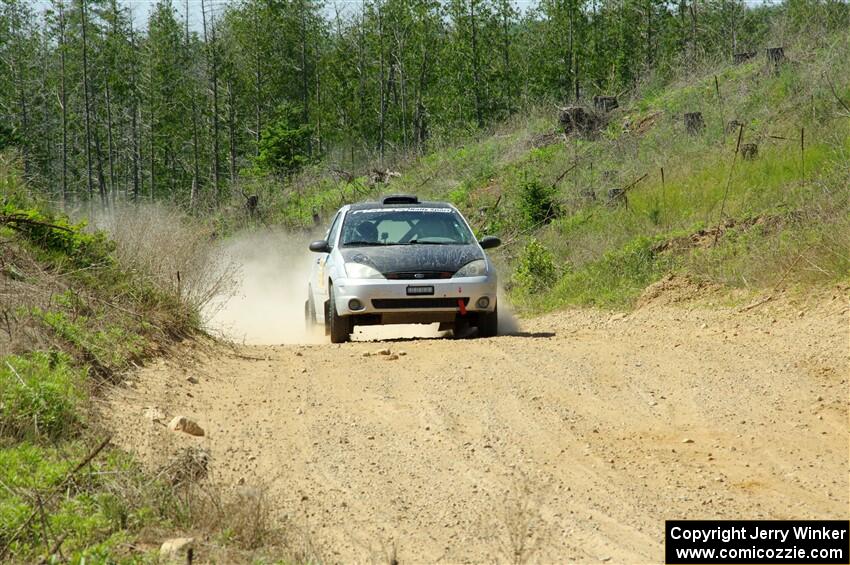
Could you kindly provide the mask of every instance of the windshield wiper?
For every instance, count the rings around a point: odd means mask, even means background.
[[[429,241],[411,240],[406,244],[411,245],[454,245],[461,244],[456,242],[433,242]]]
[[[345,243],[342,245],[346,247],[355,246],[383,246],[387,244],[378,242],[371,241],[373,242],[361,241],[350,241]]]

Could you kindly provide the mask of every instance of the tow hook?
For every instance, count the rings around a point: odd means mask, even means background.
[[[467,312],[466,306],[463,299],[458,299],[458,304],[461,316],[466,316]]]

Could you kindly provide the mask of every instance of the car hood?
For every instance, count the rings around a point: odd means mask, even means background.
[[[478,259],[484,259],[484,254],[478,246],[473,244],[461,245],[439,245],[416,244],[379,247],[363,247],[341,248],[340,252],[346,262],[355,262],[371,266],[383,274],[405,272],[455,272],[468,263]]]

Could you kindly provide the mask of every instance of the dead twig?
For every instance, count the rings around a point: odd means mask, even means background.
[[[558,184],[566,175],[577,167],[578,163],[576,162],[559,175],[552,184],[550,188],[555,189]]]
[[[829,86],[833,95],[839,103],[848,113],[850,116],[850,108],[840,97],[837,93],[834,85],[829,77],[825,74],[823,75]]]
[[[746,312],[753,309],[758,307],[774,299],[774,295],[769,295],[765,297],[758,301],[741,308],[737,311],[740,313]]]
[[[714,237],[714,244],[716,245],[719,234],[721,230],[720,225],[722,222],[725,209],[725,206],[732,180],[735,165],[740,148],[743,135],[744,126],[742,123],[739,128],[739,132],[737,140],[735,152],[731,163],[720,211],[718,223],[718,228],[715,232]]]

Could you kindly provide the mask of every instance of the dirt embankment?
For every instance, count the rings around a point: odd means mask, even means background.
[[[519,334],[484,340],[425,339],[340,345],[214,346],[195,344],[138,372],[127,387],[114,391],[105,410],[119,442],[156,466],[177,448],[197,444],[211,453],[210,479],[229,485],[264,485],[279,517],[299,526],[330,561],[384,561],[394,553],[400,562],[562,561],[639,563],[663,561],[663,521],[668,518],[841,518],[848,513],[848,289],[840,289],[804,303],[780,296],[750,309],[663,299],[662,291],[628,316],[581,309],[525,321]],[[175,433],[145,420],[144,410],[153,405],[167,415],[188,414],[207,430],[203,439]],[[373,354],[386,346],[400,357]]]

